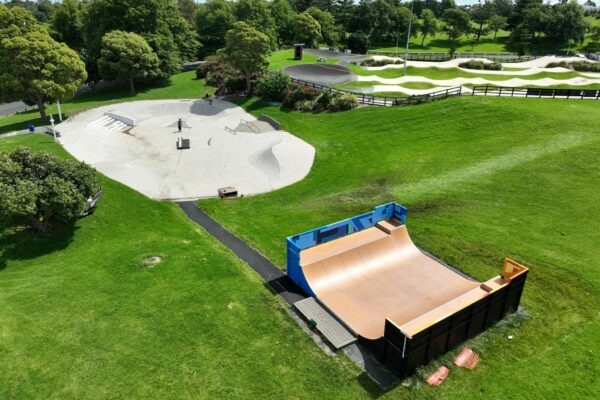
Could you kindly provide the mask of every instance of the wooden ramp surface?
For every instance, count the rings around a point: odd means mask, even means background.
[[[336,350],[343,348],[355,342],[356,342],[356,337],[313,298],[310,297],[299,301],[294,304],[297,310],[308,320],[313,320],[317,323],[316,328]]]

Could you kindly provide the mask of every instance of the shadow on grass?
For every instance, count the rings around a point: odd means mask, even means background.
[[[47,234],[37,234],[28,229],[23,228],[17,229],[6,228],[0,231],[0,247],[2,250],[0,253],[0,271],[4,270],[10,260],[27,260],[50,254],[59,251],[64,250],[72,241],[77,228],[74,221],[58,226],[51,232]]]

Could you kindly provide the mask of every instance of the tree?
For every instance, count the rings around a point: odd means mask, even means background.
[[[63,101],[72,97],[86,78],[85,66],[76,53],[64,44],[56,42],[47,33],[39,32],[32,32],[25,35],[2,40],[0,44],[0,64],[2,68],[0,72],[0,100],[12,99],[17,98],[29,105],[37,105],[41,118],[46,118],[44,103],[48,100],[59,100]]]
[[[20,7],[7,7],[0,3],[0,41],[7,38],[11,38],[24,35],[31,32],[44,32],[44,30],[37,22],[31,13],[31,12],[24,8]]]
[[[332,14],[326,11],[323,11],[315,6],[311,6],[305,11],[308,13],[319,23],[321,31],[321,36],[327,45],[334,45],[338,43],[339,39],[339,30],[335,24],[335,20]]]
[[[556,4],[551,7],[549,12],[547,25],[544,33],[550,38],[562,43],[572,40],[582,42],[587,28],[585,23],[583,9],[576,1],[573,0],[568,2]]]
[[[235,13],[237,20],[246,22],[250,26],[269,37],[271,46],[274,48],[277,42],[276,33],[276,26],[266,2],[262,0],[239,0],[235,5]]]
[[[497,35],[498,31],[504,29],[507,25],[507,18],[499,15],[492,15],[488,21],[488,26],[491,31],[494,32],[494,38],[492,39],[496,40]]]
[[[294,35],[295,41],[305,43],[307,47],[316,47],[321,37],[321,29],[320,24],[306,11],[301,13],[297,16],[295,25],[294,30]]]
[[[269,37],[263,33],[255,29],[246,23],[241,21],[234,24],[234,28],[227,32],[225,40],[226,44],[224,48],[220,50],[218,54],[235,69],[241,73],[244,77],[246,82],[246,90],[250,91],[252,78],[258,73],[263,71],[268,65],[268,60],[271,50]]]
[[[291,84],[291,79],[288,75],[281,71],[277,71],[276,73],[263,75],[259,80],[257,86],[257,95],[268,100],[279,101],[283,101],[285,95]]]
[[[102,39],[106,33],[116,30],[136,33],[145,39],[157,55],[160,61],[161,77],[166,77],[180,70],[182,62],[196,59],[200,45],[197,33],[191,30],[187,21],[182,17],[177,5],[173,0],[95,0],[88,3],[82,16],[84,40],[90,65],[96,65],[102,46]]]
[[[532,36],[528,29],[523,25],[519,25],[511,32],[510,41],[511,45],[515,48],[519,56],[527,54],[531,46]]]
[[[444,31],[446,32],[451,43],[451,53],[455,52],[457,45],[457,39],[464,34],[468,32],[470,27],[470,23],[468,14],[464,11],[456,8],[452,8],[445,11],[443,16],[443,20],[445,24]]]
[[[83,49],[83,39],[81,30],[82,28],[80,12],[80,6],[77,0],[65,0],[61,3],[57,4],[51,22],[52,35],[56,40],[64,43],[71,48],[79,52]]]
[[[98,61],[99,72],[103,79],[114,79],[120,77],[124,77],[128,79],[131,94],[135,94],[134,79],[146,78],[160,76],[159,63],[159,59],[143,37],[134,33],[119,31],[113,31],[106,34],[102,40],[102,45],[101,56]]]
[[[493,14],[493,4],[488,0],[486,0],[483,4],[479,3],[472,6],[470,10],[471,15],[471,19],[478,24],[476,36],[475,43],[479,43],[481,36],[483,32],[483,26],[489,19]]]
[[[343,32],[348,32],[350,29],[350,23],[354,14],[356,7],[353,0],[336,0],[334,6],[333,10],[333,14],[337,23],[341,25]]]
[[[293,31],[295,14],[288,0],[273,0],[270,4],[270,9],[275,25],[278,47],[285,43],[290,43],[293,39]]]
[[[200,5],[196,14],[195,24],[197,32],[202,39],[204,45],[201,51],[201,56],[215,54],[217,50],[223,47],[225,43],[225,34],[232,28],[236,21],[231,3],[224,0],[210,0],[205,3]]]
[[[429,9],[422,9],[421,16],[422,22],[420,26],[420,30],[422,35],[422,39],[421,46],[423,46],[426,36],[434,36],[438,31],[439,27],[439,23],[433,12]]]
[[[95,195],[100,189],[94,169],[82,162],[61,159],[46,152],[31,153],[26,147],[20,147],[9,154],[0,151],[0,220],[3,224],[11,226],[28,226],[41,233],[46,233],[54,222],[59,221],[68,222],[79,218],[89,207],[88,199]]]
[[[349,36],[347,45],[350,50],[354,53],[359,54],[366,54],[370,45],[369,38],[367,34],[358,32],[360,33],[354,33]]]
[[[181,13],[182,17],[186,19],[190,25],[194,23],[194,17],[197,7],[197,3],[193,0],[177,0],[177,4]]]

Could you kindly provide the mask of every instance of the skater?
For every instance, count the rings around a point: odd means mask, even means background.
[[[180,118],[177,123],[178,130],[181,134],[182,128],[182,119]]]

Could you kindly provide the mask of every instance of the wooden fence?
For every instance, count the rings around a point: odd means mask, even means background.
[[[485,86],[477,86],[473,87],[472,95],[477,96],[500,96],[511,97],[534,98],[565,99],[589,99],[596,100],[600,99],[600,90],[593,90],[572,88],[564,89],[542,88],[505,87],[499,87],[487,85]]]
[[[292,83],[298,84],[311,87],[317,90],[347,94],[350,94],[356,97],[360,104],[382,106],[403,106],[423,103],[445,99],[449,97],[459,96],[463,93],[461,87],[457,87],[445,89],[421,95],[414,95],[406,97],[392,97],[376,96],[331,88],[329,86],[309,81],[291,78]]]
[[[429,61],[440,62],[458,58],[485,58],[494,61],[527,61],[536,59],[542,57],[537,55],[526,55],[520,56],[514,53],[505,53],[501,52],[495,53],[455,53],[451,54],[447,53],[435,53],[419,52],[417,53],[408,53],[407,59],[410,61]],[[369,55],[381,55],[393,57],[399,57],[404,58],[405,55],[403,51],[394,52],[392,51],[374,51],[370,50],[366,53]]]

